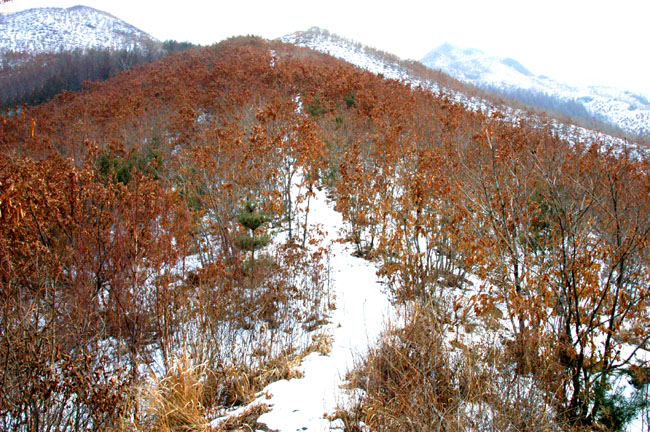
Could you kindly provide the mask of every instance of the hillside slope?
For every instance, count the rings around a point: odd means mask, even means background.
[[[306,47],[329,54],[387,78],[405,81],[415,86],[423,86],[434,92],[443,92],[469,108],[487,113],[498,112],[513,121],[523,118],[542,127],[550,124],[560,135],[567,139],[585,141],[596,140],[611,144],[620,148],[637,147],[626,139],[621,139],[618,135],[625,135],[623,125],[617,125],[613,129],[621,132],[615,136],[608,132],[603,132],[602,129],[612,129],[609,123],[595,119],[577,102],[569,101],[564,104],[574,108],[578,105],[579,117],[574,110],[571,116],[557,107],[561,103],[540,104],[535,100],[525,100],[515,108],[510,102],[518,96],[513,94],[509,101],[504,102],[501,97],[502,93],[488,87],[482,87],[463,77],[455,77],[454,70],[448,71],[442,68],[431,68],[419,62],[401,60],[397,56],[377,50],[315,27],[305,31],[300,31],[281,37],[282,41]],[[505,58],[504,63],[499,62],[500,67],[498,72],[505,76],[526,77],[532,74],[514,60]],[[643,122],[643,111],[637,111],[642,118],[635,123],[632,135],[639,133],[648,123]],[[470,66],[468,76],[479,76]],[[462,65],[461,69],[465,70],[466,65]],[[573,118],[567,122],[567,116]]]
[[[54,52],[80,50],[84,50],[92,48],[125,49],[140,49],[156,43],[156,40],[146,33],[127,23],[107,13],[85,6],[75,6],[66,9],[62,8],[36,8],[0,16],[0,56],[10,52],[27,52],[34,54],[45,52]]]
[[[462,81],[520,99],[560,110],[572,116],[592,117],[622,129],[633,136],[650,137],[650,101],[640,95],[603,86],[593,86],[580,88],[561,83],[548,77],[535,75],[514,59],[495,57],[476,49],[461,49],[448,44],[443,44],[429,53],[421,60],[423,64],[433,69],[442,71]]]

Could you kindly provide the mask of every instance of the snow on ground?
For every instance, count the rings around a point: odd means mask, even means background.
[[[284,42],[305,47],[328,54],[376,74],[381,74],[390,79],[401,80],[403,79],[413,81],[411,77],[397,64],[392,64],[381,59],[375,52],[374,54],[364,47],[359,44],[356,45],[351,42],[314,28],[312,33],[298,32],[279,38]]]
[[[395,313],[376,275],[377,268],[374,264],[351,255],[352,249],[349,245],[336,241],[343,227],[342,216],[333,209],[331,203],[327,203],[324,191],[319,191],[312,200],[310,208],[311,223],[321,224],[327,233],[327,241],[333,241],[331,264],[332,286],[336,307],[330,318],[330,323],[318,331],[329,333],[333,340],[330,354],[325,356],[317,352],[312,353],[305,357],[302,364],[303,378],[278,381],[267,386],[253,404],[264,403],[271,407],[271,411],[261,416],[258,421],[277,431],[328,431],[333,426],[324,416],[333,413],[337,405],[344,404],[352,395],[340,388],[345,381],[345,375],[376,341],[386,326],[388,321]]]
[[[368,349],[378,338],[392,312],[390,303],[377,278],[375,265],[365,260],[351,256],[351,249],[347,244],[338,243],[333,247],[334,255],[331,261],[336,308],[331,317],[331,322],[327,329],[333,337],[332,350],[328,357],[316,352],[306,357],[303,362],[304,378],[289,381],[283,380],[269,385],[265,391],[273,395],[266,403],[272,404],[272,410],[259,418],[259,422],[279,431],[322,431],[330,429],[330,422],[323,417],[325,413],[332,413],[338,404],[346,399],[340,387],[344,382],[346,372],[352,369],[355,360],[366,353]],[[331,239],[343,225],[342,217],[326,204],[324,192],[320,192],[312,205],[313,219],[324,225]]]

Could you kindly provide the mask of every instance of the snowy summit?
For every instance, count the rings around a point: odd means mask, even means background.
[[[534,74],[514,59],[492,56],[477,49],[462,49],[446,43],[428,53],[421,61],[426,66],[446,73],[457,79],[489,90],[493,90],[525,101],[561,111],[573,117],[576,114],[595,119],[619,128],[632,135],[643,136],[650,136],[650,102],[645,97],[630,92],[602,86],[576,87],[561,83],[546,76]]]
[[[157,42],[150,35],[119,19],[107,13],[85,6],[75,6],[68,8],[35,8],[11,14],[0,16],[0,56],[10,52],[28,52],[32,54],[47,52],[71,51],[78,49],[83,50],[95,48],[112,49],[143,49],[146,45]]]

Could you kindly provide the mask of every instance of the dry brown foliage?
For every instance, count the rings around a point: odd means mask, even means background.
[[[0,273],[2,285],[1,370],[0,422],[4,430],[100,430],[115,427],[120,418],[131,418],[136,425],[143,413],[135,391],[152,374],[157,378],[162,412],[175,405],[175,396],[197,398],[185,384],[196,371],[174,367],[173,359],[200,349],[202,338],[212,341],[201,362],[202,401],[187,413],[189,419],[203,409],[214,412],[221,407],[247,402],[255,392],[273,380],[294,375],[296,357],[310,342],[302,333],[323,323],[327,300],[323,262],[328,251],[317,248],[318,236],[310,232],[306,209],[316,183],[322,145],[308,116],[296,112],[292,97],[272,83],[291,70],[272,71],[264,41],[249,39],[181,55],[91,86],[81,93],[65,93],[49,103],[2,120],[0,136]],[[288,240],[249,259],[232,241],[241,231],[236,214],[247,199],[256,199],[273,220],[263,229],[270,233],[289,232]],[[314,174],[304,178],[297,194],[289,187],[303,172]],[[177,428],[172,418],[152,427]]]
[[[648,160],[630,158],[627,152],[563,141],[549,131],[468,110],[446,97],[367,73],[323,54],[257,38],[236,38],[211,47],[189,51],[93,85],[78,93],[64,93],[51,102],[0,121],[0,276],[2,303],[0,322],[0,428],[13,431],[109,429],[126,417],[136,424],[143,412],[133,392],[153,373],[165,397],[162,412],[189,397],[188,418],[198,419],[229,405],[245,403],[268,382],[295,373],[294,363],[311,343],[307,333],[323,323],[329,307],[325,249],[320,247],[307,210],[315,188],[326,186],[336,200],[358,254],[377,261],[392,296],[417,311],[408,325],[387,335],[382,349],[370,355],[360,384],[368,393],[358,412],[372,428],[419,430],[478,428],[508,430],[546,424],[601,427],[609,378],[632,365],[644,372],[649,365],[618,355],[625,346],[645,350],[650,336],[648,242],[650,238]],[[236,246],[244,229],[236,217],[248,201],[256,202],[269,220],[255,232],[284,239],[253,254]],[[476,329],[489,320],[485,338],[450,346],[449,333],[461,328]],[[175,369],[174,358],[193,358],[185,372]],[[171,420],[144,424],[176,428]]]
[[[529,380],[517,376],[508,360],[501,355],[497,341],[484,341],[467,344],[447,339],[445,326],[431,310],[419,309],[408,321],[404,328],[390,331],[351,376],[350,386],[362,389],[362,396],[354,406],[339,410],[332,417],[342,419],[346,430],[359,430],[396,431],[400,430],[417,431],[425,430],[438,431],[494,430],[509,431],[525,430],[536,431],[562,430],[554,421],[552,408],[544,401],[543,393],[536,389]]]

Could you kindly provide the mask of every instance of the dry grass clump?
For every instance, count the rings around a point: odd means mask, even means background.
[[[265,404],[254,405],[237,416],[230,418],[217,427],[211,426],[209,419],[223,415],[224,408],[247,405],[255,400],[262,389],[272,382],[283,379],[290,379],[302,376],[299,366],[303,357],[316,349],[311,346],[299,352],[294,349],[288,349],[256,366],[252,366],[243,361],[235,364],[212,366],[205,358],[206,348],[195,350],[175,361],[163,378],[156,378],[152,372],[152,379],[135,391],[127,415],[123,416],[112,430],[116,432],[184,432],[231,431],[260,429],[265,430],[263,426],[256,423],[257,418],[269,409]]]
[[[322,333],[320,334],[312,335],[312,342],[307,348],[304,355],[305,356],[313,352],[318,352],[323,355],[328,355],[331,353],[332,345],[333,340],[331,335],[326,333]]]
[[[133,411],[138,414],[129,419],[123,419],[117,430],[123,432],[155,431],[168,432],[203,432],[213,430],[210,426],[206,416],[206,409],[204,405],[205,388],[201,368],[194,365],[187,356],[178,360],[172,369],[161,379],[154,378],[151,382],[141,387],[137,393],[134,403],[136,405]]]
[[[499,350],[496,345],[474,344],[467,346],[457,341],[450,343],[445,337],[445,329],[433,313],[422,309],[412,315],[404,328],[390,331],[385,334],[379,346],[370,353],[365,361],[351,376],[351,386],[362,390],[362,397],[352,406],[339,409],[331,418],[341,420],[346,431],[370,430],[377,431],[465,431],[469,430],[532,431],[560,430],[553,422],[552,413],[538,391],[528,382],[516,376],[513,369],[500,362]]]
[[[302,376],[298,368],[302,356],[291,352],[284,352],[269,362],[254,368],[244,364],[227,366],[217,370],[209,369],[206,364],[195,364],[196,360],[187,355],[178,360],[162,379],[153,378],[150,382],[140,388],[134,398],[134,405],[130,411],[134,416],[122,419],[116,428],[118,432],[160,431],[165,432],[201,432],[217,430],[245,430],[246,425],[254,425],[257,418],[269,408],[262,405],[255,405],[240,415],[229,419],[217,428],[211,426],[208,419],[214,417],[225,407],[245,405],[252,402],[263,388],[270,383],[282,379],[289,379]]]
[[[468,419],[458,415],[462,411],[464,398],[472,399],[476,378],[470,376],[470,370],[464,366],[465,359],[461,357],[453,358],[441,337],[437,324],[426,317],[416,317],[405,329],[393,331],[385,335],[379,347],[371,352],[364,365],[353,376],[351,385],[361,388],[367,393],[361,405],[353,416],[338,415],[347,424],[353,417],[366,424],[373,430],[465,430],[473,425],[468,423]],[[355,430],[354,426],[349,430]]]
[[[260,430],[267,431],[268,429],[265,425],[257,422],[260,416],[265,413],[270,411],[269,405],[263,404],[256,404],[245,410],[241,414],[229,418],[219,425],[218,431],[237,432],[247,432]]]

